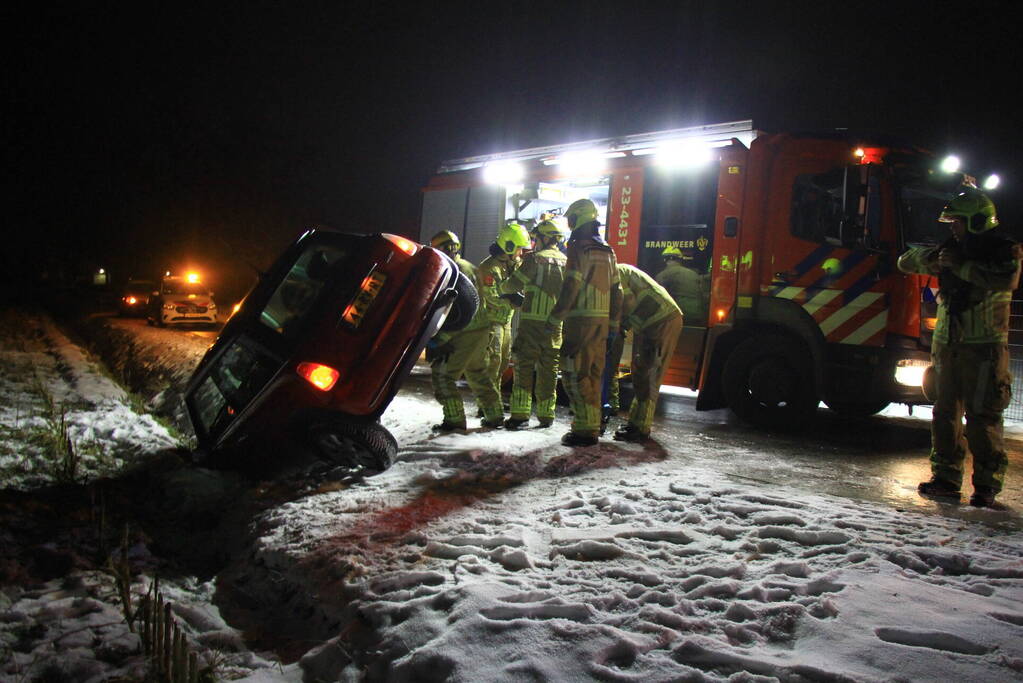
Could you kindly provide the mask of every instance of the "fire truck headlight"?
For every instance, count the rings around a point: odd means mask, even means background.
[[[908,386],[922,386],[925,372],[930,365],[928,361],[911,359],[898,361],[895,371],[895,378],[898,383]]]
[[[497,161],[486,164],[483,168],[483,172],[484,182],[490,184],[507,185],[521,182],[524,175],[524,169],[521,164],[509,161]]]
[[[1000,177],[996,174],[990,174],[984,181],[983,185],[984,189],[989,190],[993,190],[999,187],[1000,183]]]

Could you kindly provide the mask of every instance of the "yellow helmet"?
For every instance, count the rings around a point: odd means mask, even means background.
[[[598,214],[596,206],[590,199],[579,199],[572,203],[565,211],[564,216],[570,229],[574,229],[598,219]]]
[[[560,225],[551,219],[546,219],[537,224],[531,232],[536,235],[553,238],[560,241],[565,239],[565,234]]]
[[[987,195],[973,187],[963,187],[956,196],[951,199],[943,209],[938,220],[942,222],[951,222],[957,217],[963,219],[969,232],[977,234],[985,232],[999,225],[994,204]]]
[[[517,223],[512,222],[502,227],[498,234],[496,242],[499,247],[507,254],[513,254],[517,248],[525,249],[531,247],[531,240],[528,233],[524,227]]]
[[[443,230],[434,235],[430,243],[431,247],[442,249],[449,249],[457,252],[461,245],[458,236],[453,232],[449,230]]]
[[[676,246],[667,246],[661,253],[662,257],[666,259],[670,258],[683,259],[683,254],[680,248]]]

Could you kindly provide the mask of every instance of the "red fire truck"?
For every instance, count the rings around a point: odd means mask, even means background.
[[[932,153],[891,137],[839,130],[821,133],[767,133],[754,130],[751,120],[506,152],[445,162],[424,190],[420,239],[446,228],[461,236],[466,258],[478,263],[503,221],[531,223],[544,214],[557,213],[573,201],[586,196],[598,205],[607,240],[622,263],[634,264],[655,275],[663,266],[662,249],[676,245],[703,282],[699,305],[683,311],[685,326],[665,383],[698,390],[697,409],[729,407],[740,416],[758,425],[793,424],[809,416],[822,400],[834,411],[869,416],[892,402],[929,404],[921,389],[935,317],[936,278],[899,273],[894,263],[909,244],[938,243],[948,232],[936,219],[945,201],[967,176],[941,171]]]

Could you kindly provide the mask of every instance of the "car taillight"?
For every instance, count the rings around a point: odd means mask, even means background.
[[[330,391],[334,386],[339,378],[339,372],[333,368],[319,363],[307,362],[298,363],[297,369],[297,373],[313,385],[313,386],[322,391]]]
[[[415,254],[418,250],[418,245],[414,242],[408,239],[398,236],[388,234],[384,236],[401,250],[410,256]]]
[[[137,303],[137,299],[133,296],[127,296],[129,297],[125,297],[125,301],[130,305],[135,305],[133,304]]]

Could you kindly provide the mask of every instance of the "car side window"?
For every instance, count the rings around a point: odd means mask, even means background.
[[[814,242],[825,243],[829,234],[839,234],[839,227],[843,218],[843,199],[844,177],[843,169],[839,168],[826,173],[797,176],[793,187],[791,219],[791,231],[794,236]]]
[[[279,333],[287,335],[304,317],[310,310],[317,299],[334,267],[342,260],[345,254],[338,248],[319,244],[310,248],[299,256],[295,263],[271,296],[260,314],[260,320],[262,324]]]

